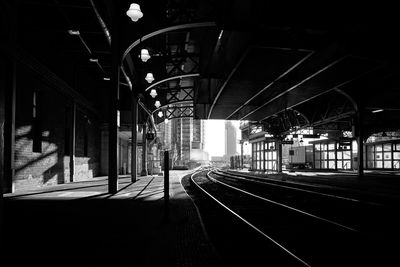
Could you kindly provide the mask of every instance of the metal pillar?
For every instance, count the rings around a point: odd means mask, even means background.
[[[146,135],[147,129],[146,124],[143,124],[143,135],[142,140],[143,138],[142,153],[142,167],[141,176],[146,176],[148,175],[147,168],[147,142]]]
[[[244,163],[243,165],[244,160],[243,159],[244,155],[243,154],[243,146],[244,142],[242,140],[241,143],[241,148],[240,163],[240,168],[243,169],[244,167]]]
[[[71,112],[70,140],[69,141],[70,161],[69,165],[70,171],[70,182],[73,182],[74,180],[75,166],[75,154],[76,132],[76,104],[77,103],[73,102]]]
[[[132,107],[131,113],[132,119],[132,123],[131,136],[132,134],[131,141],[131,182],[135,182],[137,179],[137,121],[138,105],[136,97],[132,88],[131,96],[132,94],[131,109]]]
[[[4,177],[4,144],[5,146],[4,140],[4,136],[5,114],[5,95],[6,85],[5,81],[6,77],[6,65],[4,61],[0,62],[0,250],[6,245],[3,243],[5,230],[3,224],[4,226],[4,222],[3,193],[3,188],[5,180]]]
[[[112,22],[112,41],[111,45],[112,55],[111,83],[108,96],[109,98],[109,119],[108,123],[109,133],[109,145],[108,162],[109,166],[108,171],[108,192],[112,194],[117,192],[118,188],[118,138],[117,113],[118,103],[119,88],[120,72],[120,60],[119,37],[119,15],[117,15],[115,10],[111,10]]]
[[[357,159],[358,171],[358,178],[363,178],[364,174],[364,150],[363,145],[364,133],[362,125],[363,117],[362,113],[362,109],[359,109],[357,113],[356,123],[355,128],[356,126],[356,138],[358,146],[357,150],[357,154],[358,160]]]
[[[164,219],[167,221],[169,221],[169,151],[164,151]]]
[[[4,91],[5,96],[4,105],[4,122],[3,126],[4,132],[4,149],[3,154],[4,156],[3,161],[4,165],[3,165],[4,184],[3,184],[5,192],[14,192],[15,190],[14,180],[15,172],[14,164],[15,146],[15,129],[16,95],[16,77],[17,65],[15,59],[6,66],[6,81]]]
[[[278,167],[277,169],[278,173],[282,173],[282,153],[283,155],[282,150],[282,143],[280,140],[278,143]]]

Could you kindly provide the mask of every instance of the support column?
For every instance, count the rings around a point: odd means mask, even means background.
[[[4,133],[4,151],[3,166],[4,170],[3,172],[4,182],[3,186],[5,192],[14,192],[15,190],[14,180],[15,170],[14,166],[15,146],[15,124],[16,90],[16,77],[17,65],[15,60],[9,62],[6,66],[5,86],[4,115],[4,127],[3,125]]]
[[[364,133],[362,125],[363,118],[362,109],[359,107],[357,114],[355,127],[357,128],[355,129],[357,144],[358,144],[357,153],[358,161],[357,159],[358,171],[358,178],[363,178],[364,174],[364,150],[363,145]]]
[[[142,155],[142,167],[141,176],[146,176],[148,175],[147,170],[147,141],[146,136],[147,128],[145,122],[143,125],[143,138]]]
[[[4,150],[4,136],[5,114],[5,89],[6,85],[5,81],[6,77],[6,67],[5,63],[3,59],[0,54],[0,249],[4,248],[5,243],[3,242],[5,229],[3,227],[4,221],[3,194],[3,190],[5,180],[4,175],[4,155],[5,157]]]
[[[108,173],[108,192],[111,194],[118,192],[118,132],[117,119],[118,99],[119,91],[120,69],[120,59],[119,36],[119,15],[117,14],[115,9],[111,10],[112,18],[112,24],[111,22],[112,36],[111,48],[112,54],[111,77],[111,84],[108,95],[109,99],[109,116],[108,120],[109,134],[109,141],[108,166],[109,164]]]
[[[240,163],[240,167],[242,170],[244,166],[243,161],[244,163],[243,156],[244,156],[243,153],[243,148],[244,142],[242,139],[240,143],[241,143],[241,148]]]
[[[278,167],[277,169],[278,173],[282,173],[282,154],[283,156],[282,149],[282,141],[278,141],[280,142],[277,142],[278,146]]]
[[[75,156],[76,132],[76,105],[75,101],[73,101],[71,111],[71,122],[69,146],[70,146],[70,161],[69,165],[70,171],[70,182],[73,182],[74,180],[75,166]]]
[[[131,109],[132,123],[131,136],[132,134],[131,143],[131,182],[135,182],[137,179],[137,123],[138,105],[136,97],[132,88],[131,96],[132,94]]]
[[[169,151],[164,151],[164,219],[167,221],[169,221]]]

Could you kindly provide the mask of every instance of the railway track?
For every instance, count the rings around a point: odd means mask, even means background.
[[[222,215],[230,214],[233,220],[239,221],[254,233],[264,240],[261,244],[275,251],[267,256],[265,262],[277,266],[360,266],[373,263],[380,264],[392,255],[380,242],[385,241],[385,237],[365,235],[363,227],[354,222],[354,218],[347,220],[352,209],[357,209],[356,205],[366,204],[354,199],[349,199],[324,193],[319,195],[317,191],[309,192],[283,187],[270,186],[252,182],[250,183],[222,173],[215,173],[209,171],[197,173],[191,176],[191,182],[198,190],[199,194],[203,194],[208,200],[205,207],[218,206]],[[324,211],[324,207],[334,207],[336,202],[339,210],[347,205],[351,206],[342,216]],[[238,241],[238,246],[248,244],[253,241],[245,239]],[[247,257],[252,257],[251,253]],[[282,265],[282,261],[287,263]]]
[[[252,177],[233,174],[214,170],[210,173],[217,181],[224,182],[229,185],[246,190],[265,197],[269,199],[274,199],[278,204],[287,205],[312,214],[317,214],[316,217],[324,218],[331,223],[335,223],[339,226],[347,227],[352,230],[365,233],[377,231],[375,229],[393,228],[397,228],[399,221],[393,215],[396,209],[394,206],[387,206],[383,205],[374,199],[370,199],[353,197],[349,197],[349,192],[338,191],[334,186],[330,191],[328,187],[309,186],[304,184],[263,179],[255,179]]]

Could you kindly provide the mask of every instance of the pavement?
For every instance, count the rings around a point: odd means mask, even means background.
[[[30,266],[57,266],[61,265],[72,266],[84,265],[89,266],[109,265],[114,266],[225,266],[208,237],[197,208],[180,183],[182,177],[191,173],[190,171],[170,171],[169,212],[166,217],[164,194],[164,176],[144,176],[132,183],[129,176],[119,176],[119,191],[115,194],[107,194],[107,177],[101,177],[85,182],[78,182],[4,195],[4,216],[5,248],[0,251],[5,253],[1,263],[9,262],[9,265]]]

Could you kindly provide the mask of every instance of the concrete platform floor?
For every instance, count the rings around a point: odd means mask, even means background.
[[[4,230],[5,234],[3,255],[0,262],[20,266],[60,266],[97,266],[101,265],[118,266],[223,266],[219,256],[210,242],[204,229],[196,207],[180,183],[180,179],[190,171],[170,171],[170,221],[166,220],[164,214],[164,199],[163,176],[153,176],[139,177],[135,183],[130,183],[130,176],[120,176],[119,181],[119,191],[113,195],[107,193],[107,181],[105,177],[86,182],[79,182],[5,195],[4,202]]]

